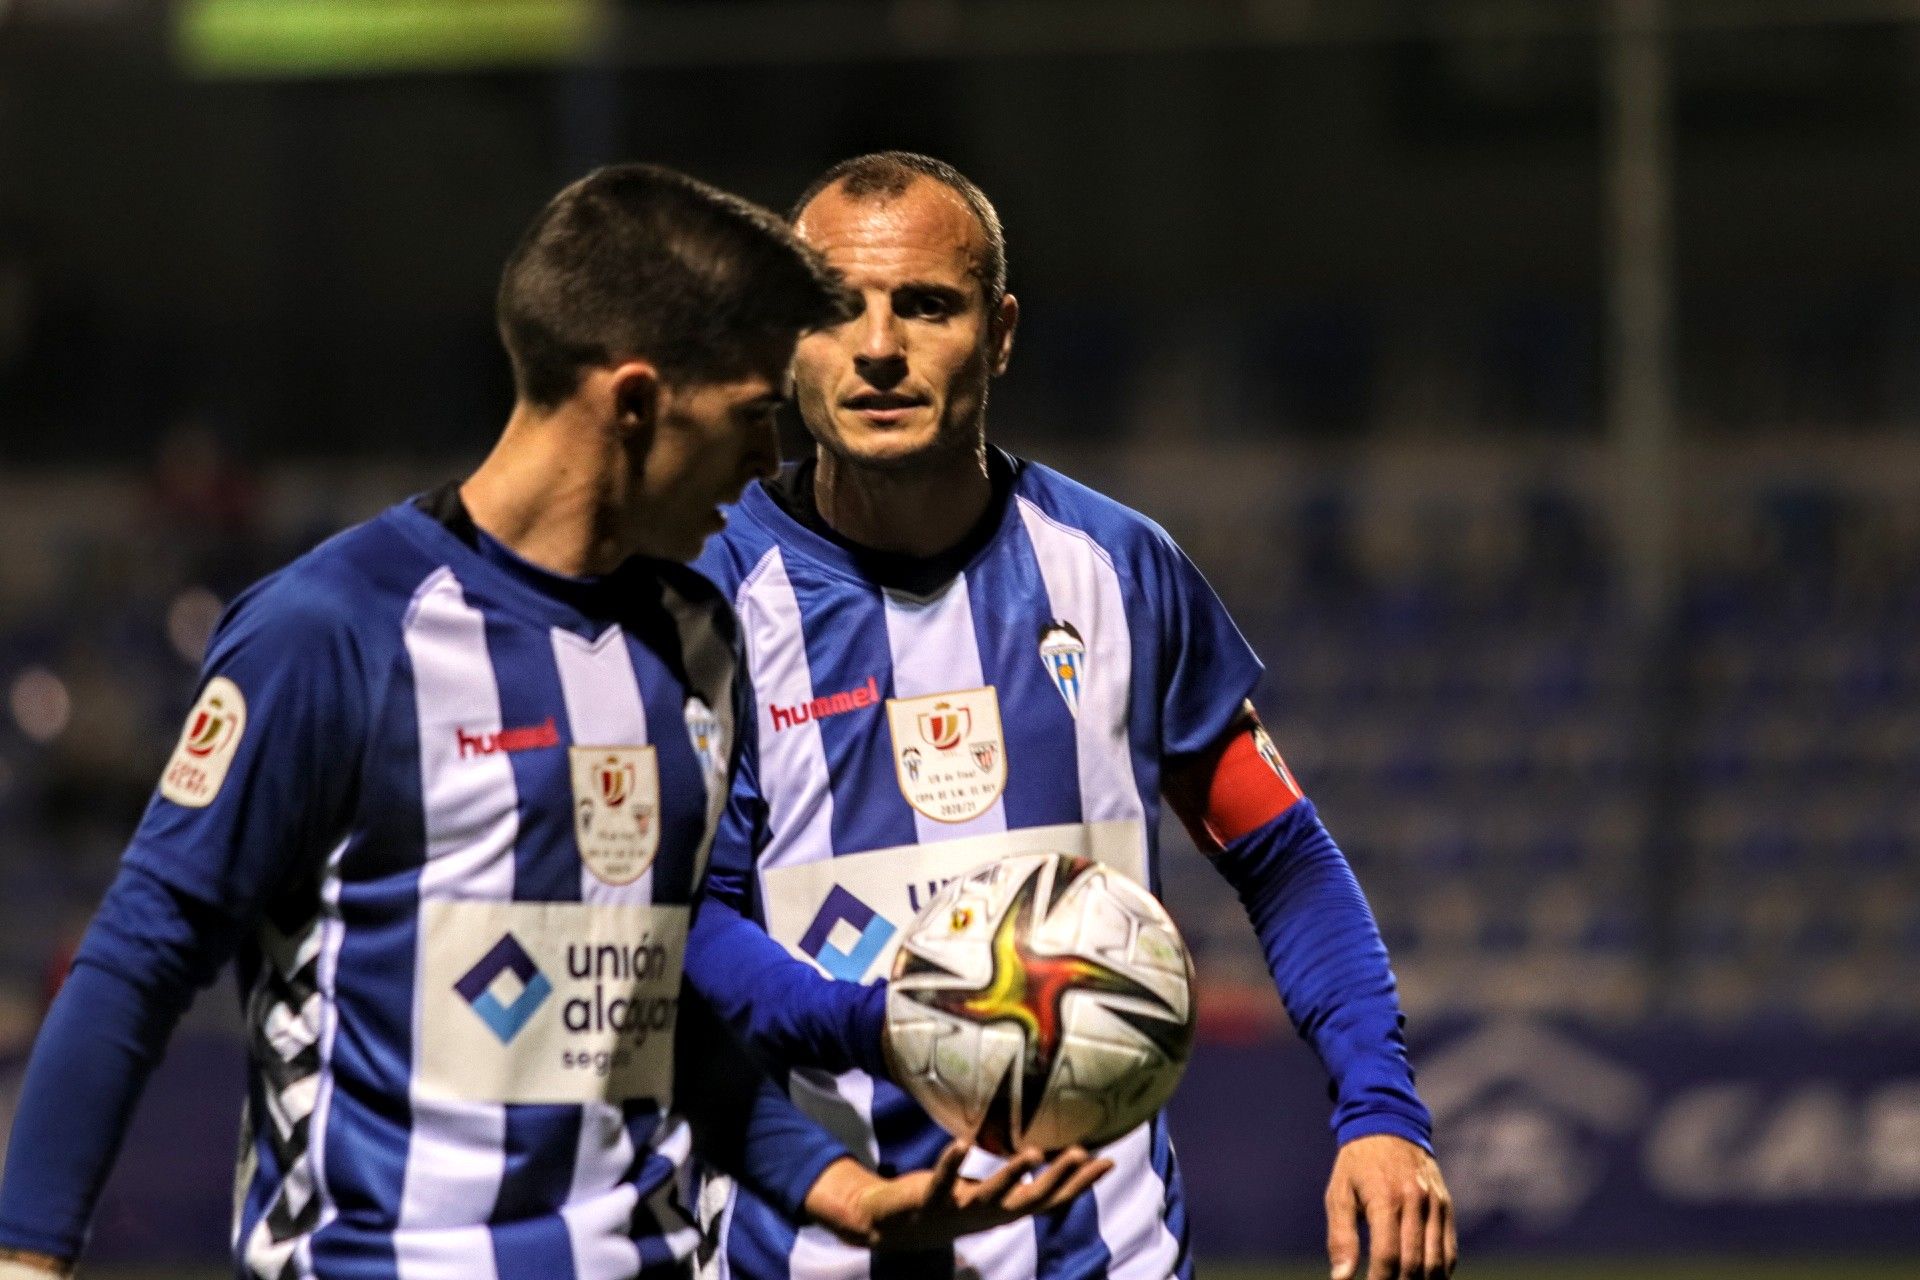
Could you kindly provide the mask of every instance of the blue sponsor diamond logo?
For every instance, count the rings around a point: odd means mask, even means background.
[[[508,933],[454,985],[455,989],[503,1044],[510,1043],[553,992],[551,984],[513,934]]]
[[[843,981],[860,982],[897,930],[893,925],[869,906],[843,887],[835,886],[800,941],[801,950],[815,959],[830,976]]]

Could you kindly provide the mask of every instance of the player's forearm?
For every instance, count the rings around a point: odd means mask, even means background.
[[[65,1276],[71,1273],[71,1260],[33,1251],[0,1248],[0,1280],[41,1280],[46,1276]]]
[[[883,1077],[888,1074],[881,1045],[885,1000],[884,986],[867,987],[831,980],[798,959],[727,902],[709,897],[700,905],[688,943],[687,978],[747,1046],[766,1061],[839,1072],[855,1068]]]
[[[73,972],[58,996],[36,1042],[17,1106],[0,1193],[0,1246],[57,1259],[77,1257],[93,1210],[138,1097],[192,991],[215,973],[231,938],[226,926],[198,918],[191,905],[146,873],[127,868],[111,888],[76,957]]]
[[[1314,1047],[1335,1085],[1335,1133],[1342,1142],[1370,1133],[1391,1133],[1428,1146],[1432,1120],[1416,1093],[1406,1053],[1403,1018],[1388,957],[1370,910],[1346,859],[1304,799],[1269,823],[1229,843],[1214,856],[1217,867],[1236,889],[1258,934],[1273,978],[1300,1034]]]

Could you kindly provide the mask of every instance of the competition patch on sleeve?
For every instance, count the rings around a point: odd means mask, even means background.
[[[179,742],[162,775],[160,790],[162,796],[180,806],[196,808],[207,806],[217,796],[244,735],[246,724],[246,702],[237,684],[222,675],[210,680],[189,713]]]

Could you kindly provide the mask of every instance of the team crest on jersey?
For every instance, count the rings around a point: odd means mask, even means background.
[[[1042,628],[1039,644],[1040,656],[1071,714],[1077,717],[1086,653],[1086,647],[1076,628],[1069,622],[1053,619]]]
[[[904,796],[916,810],[939,822],[965,822],[988,810],[1003,793],[1006,777],[1005,747],[995,687],[887,700],[887,710],[896,763],[896,778]]]
[[[160,791],[165,798],[185,807],[206,807],[218,795],[246,728],[246,704],[239,687],[224,675],[211,678],[189,713],[180,740],[161,778]]]
[[[727,752],[717,717],[701,698],[691,697],[685,703],[684,716],[690,742],[710,784],[724,777],[727,760]]]
[[[650,867],[657,852],[660,838],[659,781],[655,747],[647,746],[572,746],[570,752],[577,847],[586,866],[600,881],[617,886],[633,883]]]

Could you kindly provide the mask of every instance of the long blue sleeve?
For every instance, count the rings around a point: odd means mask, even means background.
[[[1406,1051],[1403,1018],[1387,954],[1366,901],[1347,861],[1307,800],[1301,800],[1265,825],[1228,844],[1213,861],[1237,892],[1258,934],[1268,966],[1298,1032],[1314,1049],[1331,1076],[1334,1105],[1332,1124],[1338,1143],[1373,1134],[1396,1134],[1431,1150],[1432,1116],[1418,1097]]]
[[[210,984],[238,942],[239,927],[136,866],[126,866],[111,887],[76,956],[72,972],[53,1005],[30,1060],[10,1140],[5,1184],[0,1186],[0,1245],[71,1259],[80,1253],[94,1208],[112,1166],[134,1106],[193,992]]]
[[[857,1069],[882,1078],[889,1076],[882,1048],[886,990],[884,982],[866,986],[832,980],[794,956],[713,889],[712,883],[696,914],[688,941],[686,978],[757,1056],[769,1064],[811,1066],[835,1072]]]
[[[696,991],[683,996],[676,1031],[676,1107],[693,1127],[696,1152],[709,1163],[744,1182],[779,1206],[794,1221],[805,1221],[805,1196],[829,1165],[850,1155],[843,1145],[803,1112],[762,1072]]]

